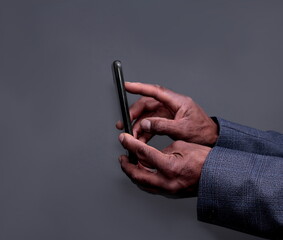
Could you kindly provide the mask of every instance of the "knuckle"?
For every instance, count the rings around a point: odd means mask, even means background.
[[[130,106],[130,110],[136,109],[137,108],[143,105],[144,105],[144,104],[146,101],[146,97],[140,97],[139,99]]]
[[[168,164],[167,165],[167,174],[170,179],[174,180],[178,179],[184,175],[185,173],[186,175],[186,168],[184,167],[184,163],[182,159],[183,158],[181,154],[178,152],[173,152],[170,157],[169,160],[170,160]]]
[[[167,127],[166,124],[165,125],[162,121],[158,120],[154,120],[156,121],[151,121],[151,126],[152,130],[159,130],[157,131],[161,132],[165,131]]]
[[[191,97],[187,96],[185,96],[184,101],[184,106],[189,107],[191,107],[194,103],[193,99]]]
[[[178,171],[177,168],[176,159],[174,155],[170,155],[166,164],[164,168],[167,173],[170,177],[174,177],[176,176]]]
[[[164,87],[157,84],[154,85],[156,89],[156,97],[158,97],[158,96],[166,91],[166,87],[165,89]]]
[[[186,101],[189,103],[193,102],[193,99],[191,97],[187,96],[186,97]]]
[[[144,100],[145,109],[146,108],[148,110],[152,109],[155,105],[156,104],[156,100],[152,99],[154,98],[148,97]]]
[[[174,175],[174,179],[175,178],[179,177],[180,173],[180,168],[178,164],[174,164],[176,163],[176,159],[171,166],[171,173],[173,177]]]
[[[159,92],[164,92],[168,90],[166,88],[162,86],[158,86],[158,88],[157,88]]]
[[[146,97],[144,96],[140,98],[139,101],[141,104],[146,105],[147,101],[148,101],[148,97]]]

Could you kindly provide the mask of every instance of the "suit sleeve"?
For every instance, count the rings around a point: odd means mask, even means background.
[[[263,155],[255,153],[247,152],[215,146],[208,155],[202,170],[199,186],[197,210],[198,208],[198,219],[202,221],[234,229],[240,231],[263,237],[274,239],[283,239],[283,159],[280,157]]]
[[[219,136],[215,146],[217,146],[225,148],[238,150],[246,152],[254,153],[262,155],[275,156],[283,158],[283,134],[278,133],[273,131],[263,131],[256,129],[248,127],[235,123],[219,118],[214,117],[213,120],[218,123],[219,127]]]

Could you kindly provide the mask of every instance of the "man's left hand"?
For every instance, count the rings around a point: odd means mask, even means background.
[[[161,151],[158,150],[136,139],[132,136],[123,132],[119,137],[121,143],[125,149],[135,154],[138,160],[138,164],[136,165],[130,163],[129,158],[124,155],[119,157],[122,170],[127,174],[130,179],[142,189],[151,193],[174,197],[181,197],[196,196],[202,168],[206,158],[211,149],[208,147],[182,141],[176,141]]]

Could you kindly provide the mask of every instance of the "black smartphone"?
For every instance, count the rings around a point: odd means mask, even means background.
[[[117,88],[122,116],[124,127],[125,132],[129,134],[133,135],[132,126],[130,118],[128,104],[127,97],[124,84],[124,79],[123,74],[121,61],[117,60],[112,63],[112,69],[114,80],[116,84]],[[137,164],[137,161],[135,155],[130,152],[129,151],[129,156],[130,160],[132,163]]]

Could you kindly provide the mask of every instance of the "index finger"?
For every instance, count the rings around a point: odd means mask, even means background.
[[[161,170],[164,169],[167,164],[168,160],[168,156],[167,155],[152,147],[136,139],[132,136],[131,135],[126,133],[122,133],[119,137],[120,141],[124,148],[125,148],[130,152],[135,154],[143,165],[147,166]]]
[[[180,100],[181,95],[174,92],[168,89],[162,87],[158,85],[147,84],[135,82],[125,82],[125,87],[128,92],[145,96],[151,97],[161,102],[169,107],[173,110],[176,111],[180,106]]]
[[[157,193],[158,189],[165,189],[166,187],[166,183],[162,177],[162,176],[157,173],[148,171],[143,168],[136,165],[131,164],[127,156],[121,156],[120,159],[121,167],[122,169],[129,178],[136,184],[140,187],[141,186],[146,190],[152,192],[154,192],[153,191]]]

